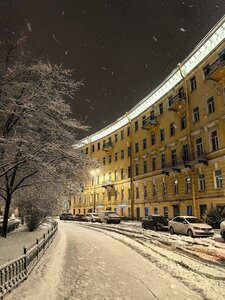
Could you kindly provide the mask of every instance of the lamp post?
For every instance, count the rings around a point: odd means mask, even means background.
[[[94,199],[93,208],[93,212],[95,212],[96,204],[96,197],[95,188],[97,175],[99,174],[99,169],[93,169],[92,168],[91,173],[93,179],[94,191]]]

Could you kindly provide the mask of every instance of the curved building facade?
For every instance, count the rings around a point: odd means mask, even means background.
[[[84,139],[77,145],[85,155],[88,155],[99,162],[99,169],[91,170],[87,180],[83,181],[83,189],[80,194],[72,195],[70,209],[73,214],[110,209],[115,211],[121,216],[139,219],[148,214],[160,214],[170,218],[179,215],[195,215],[200,217],[204,214],[205,210],[215,206],[222,208],[225,204],[225,60],[225,16],[208,34],[185,60],[153,91],[122,117],[113,123],[89,137]]]

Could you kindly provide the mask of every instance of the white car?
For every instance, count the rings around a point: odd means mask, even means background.
[[[99,215],[96,213],[88,213],[87,215],[86,213],[86,218],[87,222],[101,222]]]
[[[212,227],[196,217],[192,216],[178,216],[169,221],[169,230],[171,234],[177,233],[180,234],[184,234],[192,237],[197,236],[195,237],[206,236],[212,236],[214,235],[214,231]]]

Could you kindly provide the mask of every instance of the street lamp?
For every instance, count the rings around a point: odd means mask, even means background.
[[[91,173],[93,179],[94,191],[94,199],[93,208],[93,212],[95,212],[96,204],[96,197],[95,188],[97,175],[99,174],[99,169],[93,169],[92,168]]]

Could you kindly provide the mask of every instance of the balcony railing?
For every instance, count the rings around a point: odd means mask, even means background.
[[[114,185],[114,181],[112,180],[104,180],[102,183],[102,187],[107,188],[113,188]]]
[[[147,118],[143,119],[142,124],[142,128],[144,129],[148,129],[152,127],[153,125],[153,127],[157,125],[158,124],[157,121],[156,117],[153,115],[154,116],[150,116]]]
[[[112,149],[113,147],[113,143],[111,141],[103,143],[103,149],[104,151],[108,151]]]
[[[202,163],[206,165],[208,165],[208,161],[206,153],[201,151],[196,151],[198,152],[194,152],[192,158],[188,157],[183,157],[183,159],[185,167],[189,167],[198,163]]]
[[[170,161],[165,163],[163,167],[162,168],[162,173],[168,175],[169,175],[170,170],[171,171],[176,171],[180,173],[181,172],[181,168],[185,167],[184,166],[184,162],[183,159],[174,159]]]
[[[209,66],[204,70],[205,78],[205,79],[209,79],[217,81],[220,81],[225,75],[225,55],[222,55],[220,58],[215,61]]]
[[[186,97],[186,96],[185,92],[179,92],[181,93],[177,93],[170,101],[170,105],[169,105],[168,109],[176,112],[185,107]]]

